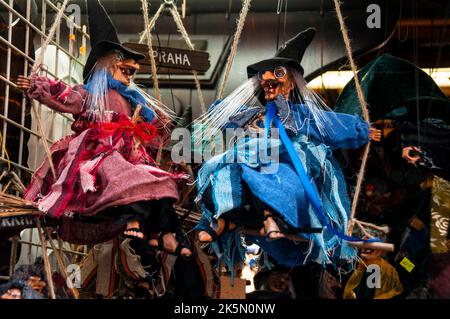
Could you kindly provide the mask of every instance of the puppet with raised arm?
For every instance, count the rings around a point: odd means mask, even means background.
[[[175,255],[189,257],[192,251],[177,239],[178,222],[173,206],[179,195],[177,184],[184,176],[170,173],[160,169],[152,156],[159,140],[168,132],[168,124],[172,115],[169,109],[137,87],[131,78],[139,68],[139,62],[144,56],[123,46],[107,13],[98,0],[88,0],[87,4],[89,20],[91,51],[84,69],[84,85],[70,86],[62,82],[34,74],[29,78],[22,76],[18,78],[18,85],[30,97],[59,112],[72,114],[75,120],[72,126],[74,134],[63,138],[52,145],[51,150],[56,176],[53,176],[48,159],[39,167],[26,191],[25,199],[36,202],[40,210],[53,217],[68,221],[81,221],[93,217],[109,218],[113,217],[123,234]],[[105,228],[109,235],[93,241],[105,241],[116,235],[112,230]]]
[[[302,32],[286,43],[285,47],[279,50],[274,58],[261,61],[247,67],[248,80],[223,100],[216,103],[201,120],[204,127],[204,139],[212,139],[214,132],[234,128],[242,129],[245,134],[234,139],[231,149],[206,161],[199,172],[197,184],[203,211],[202,218],[198,226],[200,242],[212,242],[220,256],[237,260],[237,256],[224,251],[230,248],[231,242],[239,243],[239,239],[231,235],[236,226],[258,227],[261,236],[245,236],[255,242],[280,263],[291,266],[313,261],[323,265],[340,261],[346,263],[355,261],[357,251],[348,244],[348,240],[357,240],[345,234],[350,212],[350,203],[347,189],[339,163],[333,158],[333,150],[345,148],[359,148],[368,143],[369,139],[379,140],[381,133],[358,116],[332,112],[320,97],[307,88],[300,62],[304,53],[314,36],[315,30],[310,28]],[[306,239],[300,243],[287,240],[285,233],[292,233]],[[279,154],[277,159],[267,154]]]

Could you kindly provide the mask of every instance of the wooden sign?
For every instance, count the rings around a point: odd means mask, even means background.
[[[193,51],[175,48],[163,47],[158,47],[154,46],[153,51],[156,64],[158,70],[158,74],[190,74],[192,70],[196,70],[199,73],[205,73],[210,68],[209,53],[201,51]],[[129,43],[124,43],[125,47],[143,54],[147,57],[139,62],[141,68],[139,74],[151,74],[151,65],[148,53],[148,49],[147,45],[136,43]]]

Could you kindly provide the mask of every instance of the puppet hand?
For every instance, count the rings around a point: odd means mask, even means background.
[[[381,130],[379,130],[375,128],[369,128],[369,139],[372,141],[377,142],[381,141],[381,138],[382,134]]]
[[[413,146],[409,146],[411,147],[407,147],[403,148],[402,153],[402,158],[403,158],[409,163],[415,165],[417,165],[417,163],[420,159],[421,158],[420,154],[421,152],[420,148]]]
[[[30,89],[31,85],[31,78],[23,75],[19,75],[17,81],[17,85],[18,89],[19,89],[25,92],[29,89]]]

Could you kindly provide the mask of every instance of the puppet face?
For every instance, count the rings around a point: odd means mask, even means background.
[[[44,289],[46,286],[46,282],[39,277],[37,276],[30,276],[27,282],[31,289],[32,289],[42,294]]]
[[[386,225],[379,225],[377,229],[369,227],[365,228],[364,232],[360,227],[356,235],[365,240],[373,238],[377,238],[384,242],[387,242],[389,233],[390,233],[390,228]],[[367,264],[376,263],[376,261],[386,256],[387,252],[382,250],[366,248],[362,248],[359,252],[361,259]]]
[[[273,71],[266,71],[260,75],[260,82],[261,86],[264,91],[264,97],[266,101],[271,101],[275,99],[279,95],[281,95],[287,99],[289,99],[289,96],[294,87],[294,86],[291,74],[283,67],[278,67]]]
[[[113,78],[119,81],[128,86],[131,84],[131,79],[134,74],[138,71],[140,67],[138,63],[131,59],[124,59],[123,61],[119,61],[112,65],[112,72]]]
[[[0,299],[21,299],[21,290],[17,288],[12,288],[7,291],[1,296],[0,295]]]
[[[116,52],[113,52],[105,57],[99,62],[106,66],[109,71],[112,75],[114,79],[128,86],[131,84],[131,79],[134,74],[140,69],[140,65],[134,60],[129,58],[124,58],[121,54]]]
[[[290,278],[288,274],[276,271],[270,273],[267,279],[267,289],[271,291],[278,292],[282,292],[286,290],[288,288],[289,284]]]
[[[382,258],[387,254],[385,251],[365,248],[360,251],[360,256],[363,261],[367,264],[375,263],[378,260]],[[386,239],[386,234],[379,232],[374,231],[372,235],[381,239],[385,241]],[[369,237],[367,236],[362,236],[363,239],[369,239]]]
[[[370,264],[375,262],[375,261],[380,259],[384,257],[386,254],[384,251],[371,249],[362,249],[360,255],[361,258],[366,264]]]

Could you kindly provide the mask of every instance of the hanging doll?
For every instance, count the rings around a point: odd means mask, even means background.
[[[29,78],[19,76],[18,85],[29,97],[35,99],[56,111],[73,114],[75,121],[72,126],[75,133],[52,144],[51,150],[56,176],[53,176],[49,162],[45,161],[36,172],[25,194],[25,199],[36,202],[40,210],[53,217],[68,221],[68,217],[80,218],[98,216],[104,218],[113,217],[119,224],[127,225],[123,235],[136,239],[143,240],[153,246],[170,253],[188,257],[192,252],[173,235],[178,231],[177,218],[172,204],[178,199],[177,182],[183,175],[174,175],[160,169],[148,151],[157,138],[166,129],[171,115],[167,108],[138,88],[132,81],[133,74],[139,70],[139,62],[144,56],[125,47],[120,43],[116,30],[105,10],[98,0],[89,0],[87,4],[89,16],[90,39],[92,48],[83,72],[85,84],[71,87],[64,83],[34,74]],[[112,238],[103,238],[104,242]]]
[[[215,242],[213,247],[223,258],[231,263],[237,256],[231,252],[232,243],[240,243],[235,236],[221,236],[232,234],[237,225],[261,228],[260,234],[266,237],[247,236],[279,262],[287,266],[300,265],[309,260],[322,264],[332,263],[336,259],[348,262],[356,258],[356,250],[348,245],[346,240],[353,239],[345,235],[350,208],[350,204],[343,175],[337,161],[333,158],[332,151],[341,148],[360,148],[371,139],[380,140],[380,132],[372,128],[358,116],[332,112],[318,96],[307,88],[300,61],[316,30],[310,28],[300,33],[279,50],[274,58],[262,61],[247,67],[248,80],[222,101],[218,101],[201,120],[204,127],[204,139],[211,139],[214,131],[240,127],[246,133],[244,137],[235,139],[231,149],[206,161],[199,172],[197,181],[203,212],[198,226],[200,242]],[[284,238],[285,231],[301,235],[309,241],[306,245],[295,243]],[[269,148],[279,152],[279,160],[267,160],[257,154],[269,154]]]
[[[390,299],[400,295],[403,291],[403,287],[397,270],[385,259],[386,255],[385,251],[379,250],[363,249],[360,253],[360,260],[357,267],[348,280],[345,286],[343,294],[343,299]],[[387,226],[382,226],[377,229],[366,228],[365,230],[369,235],[384,238],[388,235],[389,229]]]

